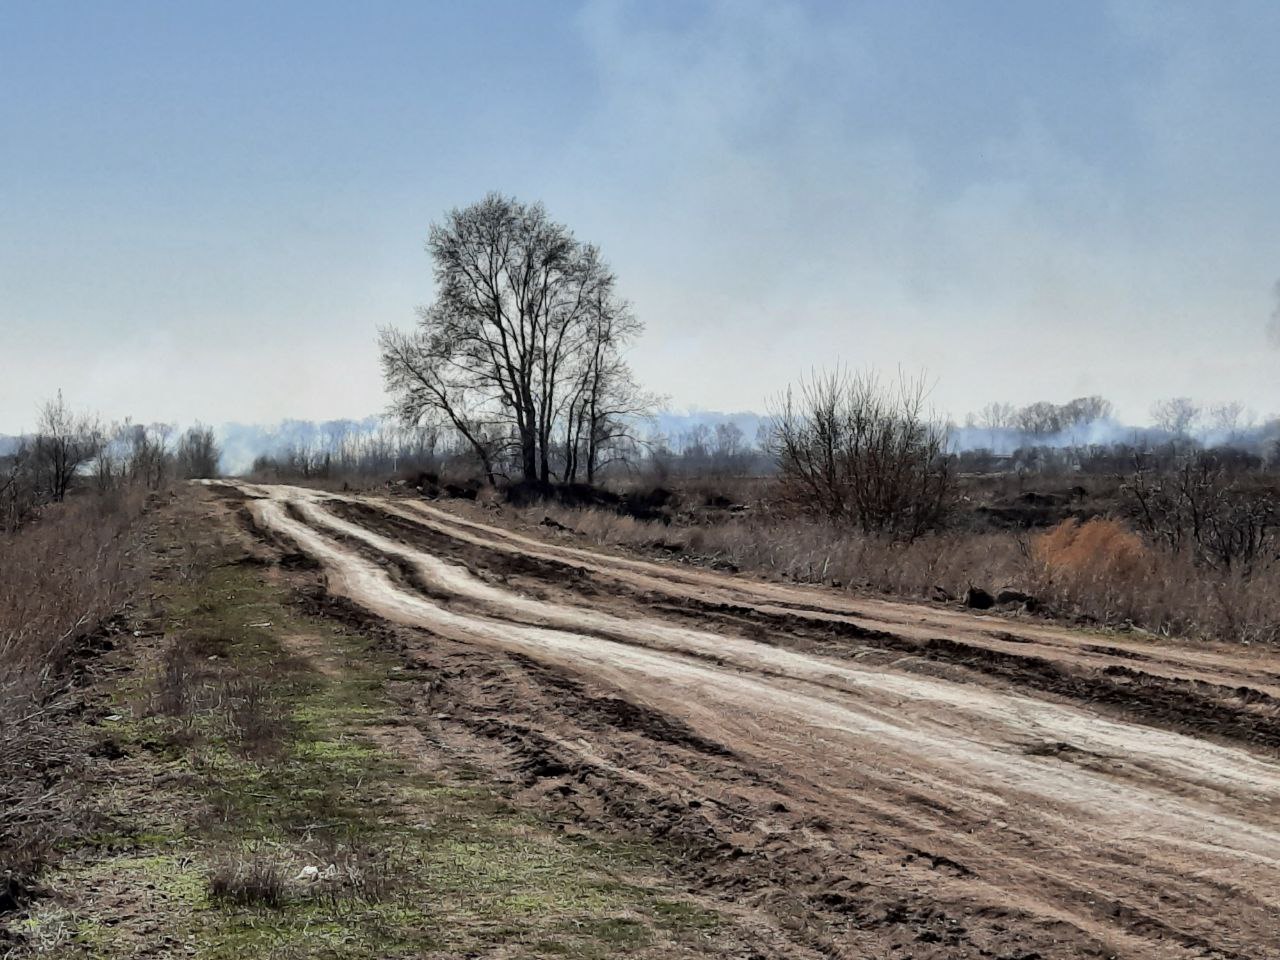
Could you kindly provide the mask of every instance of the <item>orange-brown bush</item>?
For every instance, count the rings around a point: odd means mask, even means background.
[[[1031,542],[1031,557],[1046,578],[1060,578],[1076,582],[1105,580],[1114,578],[1129,579],[1142,575],[1149,562],[1148,552],[1141,539],[1121,521],[1104,517],[1094,517],[1082,523],[1077,518],[1068,518],[1047,531],[1036,535]]]
[[[1140,537],[1119,520],[1105,517],[1096,517],[1083,522],[1070,518],[1031,538],[1029,579],[1038,595],[1060,606],[1084,612],[1090,617],[1107,622],[1124,619],[1142,619],[1140,596],[1148,596],[1151,579],[1156,567],[1151,553]]]

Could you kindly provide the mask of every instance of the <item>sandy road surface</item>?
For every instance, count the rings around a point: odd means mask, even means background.
[[[497,716],[476,727],[541,754],[531,784],[588,816],[687,840],[700,882],[775,919],[793,955],[953,957],[1280,957],[1280,659],[1263,652],[1122,641],[907,604],[857,600],[561,546],[461,518],[422,502],[338,496],[295,488],[238,484],[255,524],[322,563],[330,590],[385,620],[455,645],[468,657],[518,657],[500,680],[521,689],[573,681],[550,699],[477,689],[477,710],[490,698]],[[585,704],[631,704],[618,731],[585,722]]]

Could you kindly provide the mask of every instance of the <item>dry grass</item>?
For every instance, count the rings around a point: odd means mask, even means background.
[[[67,835],[77,797],[67,783],[67,775],[79,762],[81,744],[67,736],[65,729],[41,712],[20,717],[5,717],[0,744],[0,913],[18,906],[25,898],[36,876],[45,864],[55,843]]]
[[[1243,642],[1280,642],[1280,561],[1249,575],[1237,571],[1223,572],[1196,564],[1188,557],[1148,544],[1120,521],[1103,518],[1081,523],[1072,519],[1037,535],[996,532],[953,531],[931,535],[909,544],[856,534],[827,523],[764,514],[699,525],[680,525],[641,521],[602,510],[554,508],[528,510],[526,518],[535,522],[545,513],[591,544],[631,548],[806,583],[823,583],[911,598],[931,598],[937,586],[958,597],[970,583],[996,589],[1013,585],[1030,592],[1058,614],[1108,626],[1137,627],[1164,634]]]
[[[167,732],[168,741],[176,745],[187,747],[201,740],[203,734],[219,734],[228,746],[247,758],[269,758],[279,754],[286,738],[289,720],[267,682],[227,663],[223,656],[226,646],[198,633],[192,638],[183,638],[166,651],[147,688],[142,711],[144,715],[167,718],[170,722]],[[211,648],[223,653],[207,653]]]
[[[247,857],[228,858],[213,866],[208,879],[209,895],[212,900],[238,906],[274,909],[280,909],[286,901],[287,886],[284,868],[280,862],[271,856],[255,855]]]
[[[120,608],[146,575],[138,561],[133,525],[144,505],[141,491],[124,491],[101,496],[86,495],[48,509],[40,519],[10,534],[0,534],[0,686],[11,693],[16,683],[34,692],[57,673],[74,645]]]
[[[86,496],[49,508],[42,517],[17,531],[0,534],[0,911],[19,903],[55,842],[64,835],[76,810],[72,779],[67,776],[80,760],[81,745],[67,735],[59,694],[65,690],[68,664],[75,649],[121,608],[146,575],[136,557],[136,522],[143,508],[143,496],[124,493],[102,497]]]
[[[1140,574],[1150,566],[1149,553],[1140,538],[1121,522],[1112,518],[1098,517],[1082,523],[1071,517],[1032,539],[1032,560],[1041,566],[1047,576],[1059,576],[1077,580],[1127,579]]]
[[[289,720],[267,683],[262,679],[242,675],[227,681],[222,688],[222,706],[227,722],[231,740],[243,756],[261,758],[275,756],[283,750]]]

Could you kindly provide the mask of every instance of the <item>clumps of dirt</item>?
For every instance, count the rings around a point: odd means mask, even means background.
[[[596,710],[604,697],[587,695],[580,683],[518,655],[497,655],[483,663],[441,641],[413,652],[434,680],[430,717],[447,717],[447,729],[463,728],[478,741],[473,754],[511,780],[517,804],[545,808],[570,829],[613,831],[663,841],[680,855],[675,868],[703,892],[772,917],[792,945],[782,955],[848,956],[850,948],[864,951],[859,955],[920,957],[1005,956],[1018,935],[980,920],[976,925],[937,900],[914,872],[969,877],[971,870],[952,858],[907,845],[890,851],[830,827],[822,832],[812,825],[824,819],[811,798],[800,797],[742,757],[705,754],[687,743],[671,744],[663,724],[636,729],[625,720],[619,732],[638,734],[625,739],[592,737],[590,742],[603,756],[575,750],[580,731],[593,730],[604,720]],[[667,779],[685,783],[684,789],[654,788],[632,773],[657,765]],[[437,729],[441,721],[422,718],[424,728]]]
[[[1247,687],[1232,688],[1156,675],[1117,665],[1094,670],[1076,672],[1041,657],[1008,653],[944,638],[929,639],[919,650],[927,657],[959,665],[1027,687],[1084,702],[1105,705],[1123,713],[1169,729],[1247,743],[1280,752],[1280,711],[1257,712],[1248,708],[1250,704],[1265,703],[1273,706],[1274,697]]]
[[[1059,492],[1026,491],[1012,497],[1000,499],[974,508],[973,515],[977,524],[991,529],[1014,530],[1051,527],[1068,519],[1084,521],[1099,515],[1102,511],[1100,506],[1085,506],[1077,493],[1073,491]]]
[[[1143,661],[1148,661],[1154,659],[1148,655],[1134,651],[1109,645],[1097,644],[1083,644],[1080,649],[1090,652],[1123,659]]]
[[[702,737],[677,718],[616,696],[594,696],[587,691],[585,685],[565,674],[543,666],[532,659],[519,654],[512,654],[511,659],[521,665],[529,677],[542,685],[563,695],[573,706],[576,721],[591,729],[612,729],[637,733],[655,741],[689,749],[714,757],[728,758],[735,756],[727,747]]]

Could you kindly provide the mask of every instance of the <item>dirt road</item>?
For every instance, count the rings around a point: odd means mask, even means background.
[[[1280,957],[1280,657],[1265,652],[1116,639],[951,610],[848,597],[588,551],[479,523],[418,501],[333,495],[299,488],[234,484],[222,492],[241,498],[257,529],[321,563],[329,592],[398,627],[409,652],[430,674],[417,694],[426,717],[448,697],[447,723],[506,757],[526,799],[564,811],[566,819],[665,836],[686,849],[689,882],[778,931],[762,955],[865,957]]]

